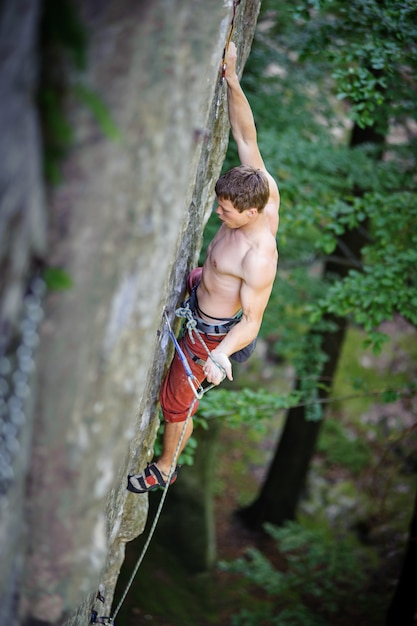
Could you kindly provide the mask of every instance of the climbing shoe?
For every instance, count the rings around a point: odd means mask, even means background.
[[[157,467],[156,463],[148,463],[145,469],[140,474],[134,475],[128,475],[128,480],[127,489],[134,493],[145,493],[160,488],[166,487],[166,482],[168,475],[163,472]],[[173,484],[177,478],[179,466],[177,466],[170,480],[170,484]]]

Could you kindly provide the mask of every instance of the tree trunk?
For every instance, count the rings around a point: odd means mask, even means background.
[[[283,431],[265,481],[258,496],[254,502],[238,511],[238,516],[250,529],[260,529],[266,521],[278,525],[295,518],[297,506],[305,486],[309,468],[323,420],[313,421],[306,419],[306,406],[292,407],[288,412]],[[332,322],[334,330],[322,333],[321,349],[326,358],[323,367],[317,380],[325,385],[317,390],[319,399],[323,401],[329,397],[342,348],[347,325],[346,319],[325,316],[325,320]],[[329,279],[337,278],[342,279],[348,274],[352,262],[356,263],[360,261],[362,249],[366,242],[366,236],[363,228],[347,231],[340,237],[334,254],[326,259],[323,275]],[[355,125],[351,139],[351,147],[370,142],[381,145],[385,139],[372,128],[362,129]],[[316,336],[321,331],[314,327],[310,332],[310,337]],[[296,390],[300,389],[303,380],[297,379]],[[339,258],[345,258],[347,262],[339,263]],[[359,195],[362,190],[353,190]]]
[[[294,519],[298,502],[305,486],[308,471],[322,423],[322,419],[316,420],[306,419],[306,406],[300,405],[289,410],[282,434],[266,479],[256,500],[251,504],[238,512],[239,516],[247,526],[253,529],[260,529],[265,521],[278,525],[288,520]],[[318,390],[318,398],[323,401],[329,396],[333,379],[335,374],[346,330],[346,320],[333,318],[336,329],[332,332],[325,333],[322,337],[322,349],[327,358],[321,373],[321,380],[326,384]],[[295,389],[299,390],[302,383],[298,378]]]
[[[387,614],[385,626],[412,626],[414,623],[414,616],[417,610],[416,579],[417,581],[417,490],[414,505],[414,509],[410,525],[409,535],[406,547],[404,560],[400,576],[390,605]]]

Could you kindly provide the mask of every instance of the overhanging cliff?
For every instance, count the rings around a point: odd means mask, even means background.
[[[36,372],[30,379],[30,401],[25,401],[25,424],[19,431],[23,453],[31,460],[13,458],[13,476],[2,496],[1,544],[1,623],[33,625],[60,624],[87,625],[99,583],[104,586],[106,601],[102,613],[107,616],[127,542],[142,532],[147,513],[147,497],[127,494],[126,475],[149,461],[158,424],[157,396],[170,348],[162,316],[165,307],[172,312],[183,294],[186,272],[197,262],[203,228],[212,208],[214,184],[220,171],[228,141],[229,132],[224,89],[219,114],[215,116],[220,63],[233,12],[233,2],[166,0],[87,0],[80,3],[80,15],[90,39],[88,70],[81,76],[69,76],[67,82],[80,81],[96,92],[110,110],[121,135],[116,142],[103,135],[94,116],[69,94],[67,108],[75,139],[63,166],[63,182],[49,193],[44,212],[39,210],[44,191],[40,176],[31,181],[32,200],[25,208],[36,226],[23,244],[18,220],[8,220],[3,196],[1,225],[9,234],[11,255],[17,251],[12,247],[26,245],[24,260],[11,277],[23,293],[35,251],[51,266],[64,268],[74,284],[68,291],[49,293],[43,301],[43,316],[35,358]],[[241,65],[249,53],[259,8],[259,0],[242,0],[237,12],[235,34]],[[20,156],[22,177],[32,150],[41,161],[36,131],[19,144],[21,129],[9,128],[8,140]],[[14,0],[14,20],[26,21],[20,36],[36,41],[37,18],[29,19],[23,0]],[[16,84],[28,63],[37,64],[32,50],[27,48],[10,84]],[[33,101],[29,96],[33,83],[27,82],[26,113],[36,121]],[[12,109],[16,90],[3,88],[4,96]],[[2,294],[7,294],[11,275],[2,276]],[[15,299],[15,317],[19,315],[19,297]]]

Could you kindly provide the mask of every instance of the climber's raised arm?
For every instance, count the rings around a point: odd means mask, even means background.
[[[233,137],[237,145],[240,162],[245,165],[249,165],[265,172],[268,176],[270,187],[271,200],[279,203],[279,196],[276,182],[266,169],[264,162],[257,143],[257,133],[254,119],[250,105],[242,88],[236,72],[236,65],[237,53],[235,44],[231,41],[225,59],[226,66],[225,75],[225,79],[227,83],[228,107],[229,119]]]

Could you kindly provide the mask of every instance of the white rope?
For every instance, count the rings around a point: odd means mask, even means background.
[[[196,396],[191,403],[174,455],[160,502],[146,541],[144,546],[125,589],[119,602],[112,616],[108,618],[101,617],[97,619],[102,620],[106,619],[108,624],[113,625],[116,618],[122,606],[147,551],[159,520],[166,497],[176,466],[177,461],[186,430],[188,421],[192,415],[195,404],[200,397],[215,385],[211,385],[210,387],[202,388],[201,396]],[[191,339],[191,332],[195,333],[208,355],[222,372],[224,378],[226,374],[225,370],[212,356],[200,333],[196,327],[196,324],[191,311],[188,306],[176,311],[177,316],[187,318],[187,327]],[[165,313],[166,322],[170,330],[169,321]],[[174,342],[175,347],[177,348],[177,342]]]
[[[161,499],[152,525],[149,532],[147,539],[140,555],[122,596],[111,618],[109,623],[113,624],[116,617],[120,610],[146,553],[148,549],[159,519],[176,465],[177,458],[184,438],[188,421],[192,413],[195,403],[198,399],[194,398],[190,408],[182,429],[180,438],[176,448]]]

